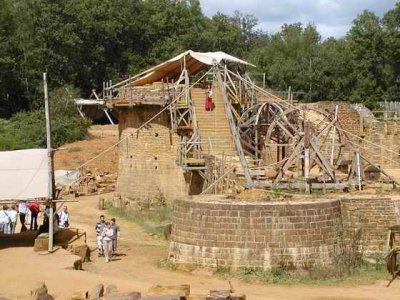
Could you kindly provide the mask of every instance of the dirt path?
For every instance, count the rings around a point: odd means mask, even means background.
[[[121,227],[121,237],[119,251],[125,255],[112,262],[107,264],[101,259],[95,257],[93,262],[86,265],[86,270],[91,273],[100,274],[106,274],[114,278],[119,278],[130,281],[134,286],[138,286],[143,291],[154,284],[181,284],[186,283],[190,284],[193,294],[205,295],[210,289],[221,288],[225,289],[229,287],[227,281],[221,278],[217,277],[206,271],[196,271],[192,273],[187,273],[158,268],[156,265],[158,261],[168,256],[168,242],[148,236],[139,226],[120,218],[118,222]],[[248,299],[351,299],[397,299],[400,291],[400,282],[396,282],[389,288],[385,288],[387,281],[380,281],[375,284],[351,287],[325,287],[268,285],[250,284],[233,280],[233,285],[237,291],[248,295]],[[96,221],[101,212],[96,208],[98,196],[80,198],[80,202],[69,205],[72,215],[72,222],[80,227],[87,229],[90,244],[95,245],[95,236],[93,228]]]
[[[28,299],[29,289],[38,281],[45,281],[51,293],[58,299],[66,299],[77,290],[90,289],[95,283],[115,284],[123,291],[138,290],[144,292],[151,286],[158,284],[172,285],[185,283],[190,284],[193,295],[204,295],[211,289],[225,289],[229,287],[227,281],[206,271],[200,270],[188,273],[158,268],[156,265],[159,260],[166,257],[168,253],[168,245],[166,241],[150,237],[136,224],[122,219],[118,220],[122,230],[119,251],[125,255],[107,264],[93,253],[93,262],[84,265],[85,271],[74,271],[66,268],[71,265],[71,259],[67,253],[61,251],[49,256],[32,252],[32,248],[26,247],[0,249],[0,262],[2,278],[0,282],[0,295],[12,299]],[[237,292],[244,293],[250,300],[289,299],[354,300],[397,299],[400,292],[400,281],[395,281],[390,288],[385,288],[387,281],[381,281],[371,285],[340,287],[266,285],[246,283],[233,280],[233,285]],[[98,196],[80,197],[78,203],[67,203],[71,213],[71,222],[73,227],[78,227],[87,231],[89,245],[95,248],[95,240],[94,225],[102,212],[97,209]]]

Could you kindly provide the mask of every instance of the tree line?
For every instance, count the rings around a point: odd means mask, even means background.
[[[189,49],[196,51],[223,51],[247,60],[256,65],[257,69],[248,71],[266,74],[266,84],[270,89],[285,90],[291,85],[292,90],[299,92],[298,97],[310,101],[325,99],[362,102],[371,107],[379,101],[400,101],[400,3],[398,3],[381,18],[369,11],[360,12],[345,37],[323,39],[313,24],[284,24],[279,32],[271,34],[257,29],[258,22],[255,17],[237,12],[231,16],[219,13],[209,18],[202,13],[199,0],[73,0],[64,1],[44,0],[0,0],[0,118],[8,119],[17,113],[34,111],[42,107],[42,71],[48,72],[50,90],[63,90],[66,85],[77,94],[88,96],[93,88],[101,90],[103,81],[110,79],[118,81]]]

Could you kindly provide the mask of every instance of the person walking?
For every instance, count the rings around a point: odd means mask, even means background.
[[[10,218],[7,213],[8,207],[7,205],[3,205],[2,209],[0,209],[0,233],[8,234],[9,230]]]
[[[111,220],[111,227],[113,230],[113,236],[111,237],[112,241],[112,255],[115,255],[117,250],[117,240],[119,239],[120,233],[120,227],[116,224],[116,220],[117,219],[113,218]]]
[[[96,223],[95,229],[96,231],[97,240],[98,250],[98,257],[104,256],[103,239],[102,233],[104,229],[105,225],[105,219],[104,215],[101,215],[100,217],[100,221]]]
[[[19,217],[21,225],[21,232],[23,232],[27,230],[26,223],[26,216],[29,210],[27,206],[27,201],[21,200],[18,205],[18,209]]]
[[[62,211],[59,214],[59,228],[68,228],[69,226],[69,213],[67,207],[68,206],[64,206]]]
[[[112,227],[110,222],[106,222],[106,224],[104,228],[102,233],[103,239],[103,246],[104,250],[105,262],[107,263],[111,260],[112,256],[112,236],[114,235],[114,231]]]
[[[15,234],[16,225],[17,221],[18,213],[15,205],[12,205],[10,209],[7,212],[8,215],[10,219],[9,229],[9,233],[14,234]]]
[[[28,207],[31,213],[31,217],[30,230],[34,230],[36,231],[38,229],[37,220],[38,215],[40,210],[39,205],[40,204],[36,201],[31,203],[30,203]]]

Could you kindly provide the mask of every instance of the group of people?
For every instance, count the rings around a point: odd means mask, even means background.
[[[111,221],[106,221],[105,216],[101,214],[100,218],[95,227],[97,237],[98,253],[98,257],[105,257],[105,262],[109,262],[116,253],[117,249],[117,241],[119,238],[120,233],[120,229],[116,222],[116,218],[111,218]]]
[[[0,233],[10,234],[14,234],[15,232],[17,220],[17,215],[18,215],[15,204],[10,207],[6,206],[8,205],[3,205],[2,209],[0,211]]]
[[[21,224],[21,232],[28,231],[27,222],[30,218],[30,230],[38,230],[38,224],[37,219],[40,212],[40,205],[38,201],[33,201],[28,203],[28,201],[21,201],[16,205],[11,205],[11,208],[7,205],[3,205],[0,209],[0,233],[9,234],[15,234],[18,216]],[[59,228],[64,228],[69,227],[69,222],[70,216],[68,211],[67,206],[64,206],[60,212],[54,215],[54,225]],[[46,227],[46,223],[48,229],[48,223],[50,207],[46,206],[44,210],[44,219],[43,223],[42,228]]]

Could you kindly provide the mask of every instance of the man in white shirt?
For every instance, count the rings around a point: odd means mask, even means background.
[[[9,233],[14,234],[15,234],[16,224],[17,222],[17,218],[18,214],[16,210],[16,206],[14,205],[12,205],[10,209],[7,212],[8,215],[10,219],[10,229]]]
[[[7,205],[3,205],[2,209],[0,211],[0,233],[8,234],[9,229],[10,219],[7,213],[8,207]]]
[[[62,211],[59,214],[59,228],[65,228],[69,227],[69,213],[67,209],[67,206],[64,206]]]
[[[23,201],[25,200],[21,201],[20,201],[18,205],[18,211],[21,224],[21,232],[23,232],[27,230],[26,223],[26,217],[29,212],[28,206],[27,205],[27,201]]]

